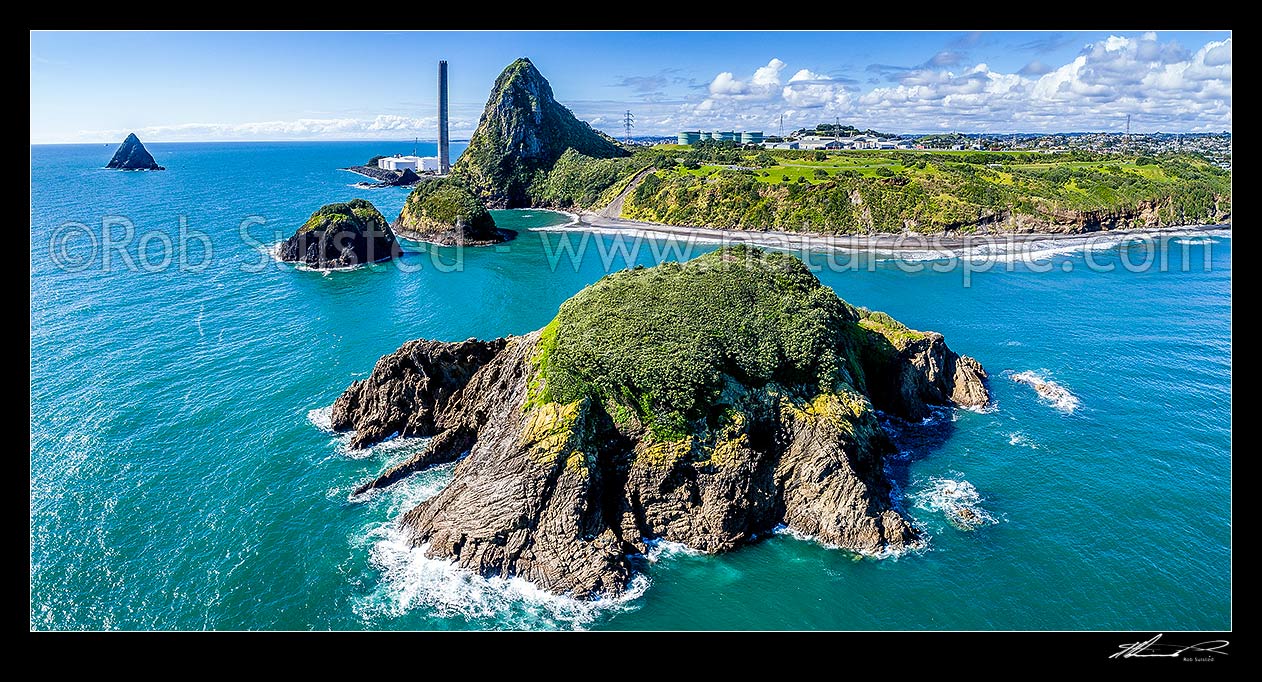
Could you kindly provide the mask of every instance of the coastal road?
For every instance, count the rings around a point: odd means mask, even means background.
[[[604,208],[599,211],[598,215],[608,218],[619,218],[626,198],[643,180],[648,174],[656,171],[656,168],[650,166],[636,174],[622,191]]]

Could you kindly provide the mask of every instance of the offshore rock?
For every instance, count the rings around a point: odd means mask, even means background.
[[[157,164],[154,158],[143,145],[135,134],[130,133],[116,151],[106,167],[110,169],[131,170],[165,170],[165,168]]]
[[[782,524],[830,545],[878,557],[920,545],[920,534],[898,508],[883,466],[894,448],[877,418],[877,410],[915,420],[935,405],[978,406],[988,399],[981,365],[948,349],[939,334],[912,331],[884,315],[848,306],[794,257],[737,246],[684,262],[612,273],[569,299],[546,328],[517,338],[453,343],[414,341],[378,362],[370,378],[351,385],[334,406],[334,427],[356,430],[354,444],[364,447],[396,433],[434,436],[427,450],[360,489],[382,487],[426,466],[458,460],[449,486],[401,517],[413,545],[486,576],[519,576],[555,593],[586,599],[615,596],[625,591],[649,542],[663,538],[710,554],[735,550]]]
[[[327,269],[344,268],[387,260],[400,255],[401,250],[393,232],[383,217],[371,203],[362,199],[355,199],[349,202],[329,204],[320,208],[288,239],[278,246],[278,255],[282,261],[301,263],[313,269]]]

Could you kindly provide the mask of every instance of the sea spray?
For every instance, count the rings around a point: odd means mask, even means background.
[[[927,487],[915,494],[916,507],[923,510],[943,514],[949,523],[961,530],[970,531],[984,526],[997,524],[999,520],[982,507],[983,498],[973,485],[962,477],[958,472],[951,472],[952,478],[930,477]]]
[[[1061,385],[1034,371],[1028,370],[1011,374],[1011,379],[1016,382],[1026,384],[1034,388],[1040,399],[1063,413],[1070,414],[1074,413],[1081,405],[1079,398]]]

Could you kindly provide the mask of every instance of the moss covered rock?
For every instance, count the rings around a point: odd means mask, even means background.
[[[665,539],[710,553],[734,550],[782,525],[856,553],[879,556],[917,546],[921,535],[897,505],[884,462],[894,449],[877,416],[878,408],[896,417],[917,418],[930,404],[977,406],[986,402],[985,374],[974,360],[950,352],[937,334],[912,331],[887,316],[860,310],[842,301],[793,256],[739,247],[718,250],[690,261],[612,273],[569,299],[548,326],[529,335],[486,343],[410,344],[379,362],[372,375],[339,398],[339,428],[355,428],[357,445],[421,422],[435,437],[429,448],[387,471],[361,490],[392,484],[412,471],[460,458],[448,487],[403,516],[413,545],[488,576],[519,576],[552,591],[585,599],[618,595],[640,567],[636,560],[654,539]],[[476,371],[447,371],[445,356],[469,357],[469,344],[479,349]],[[376,410],[375,405],[412,405],[411,409]],[[407,391],[406,386],[441,386],[441,390]]]
[[[503,242],[515,235],[513,231],[496,229],[495,221],[484,205],[460,179],[450,177],[420,180],[409,195],[399,216],[392,225],[401,237],[445,245],[485,245]]]
[[[378,210],[367,200],[355,199],[349,202],[328,204],[315,211],[295,234],[279,245],[278,254],[283,261],[302,263],[309,267],[319,269],[343,268],[387,260],[399,255],[401,250],[392,230]]]

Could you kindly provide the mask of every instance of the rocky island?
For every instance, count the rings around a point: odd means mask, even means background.
[[[315,211],[295,234],[278,246],[278,257],[283,261],[300,263],[314,269],[335,269],[388,260],[401,254],[401,249],[392,230],[378,210],[367,200],[355,199],[349,202],[328,204]]]
[[[158,165],[153,157],[144,146],[135,134],[131,133],[125,139],[106,166],[108,169],[131,170],[166,170],[163,166]]]
[[[736,245],[685,262],[625,270],[607,276],[566,301],[550,324],[526,336],[458,342],[413,341],[379,360],[370,376],[351,385],[332,406],[333,428],[354,431],[353,446],[368,446],[394,435],[433,437],[427,448],[359,489],[384,488],[417,470],[459,459],[448,487],[404,515],[401,522],[415,546],[485,576],[519,576],[553,592],[589,600],[623,593],[651,542],[663,538],[710,554],[734,550],[781,525],[853,552],[876,556],[917,546],[921,537],[892,497],[884,459],[894,451],[876,412],[917,420],[933,405],[983,406],[988,400],[985,372],[975,360],[951,351],[938,333],[913,331],[887,316],[848,305],[791,256]]]
[[[462,178],[476,195],[493,208],[519,208],[537,205],[530,185],[548,173],[567,150],[594,159],[625,157],[631,155],[612,139],[575,117],[570,110],[556,101],[551,86],[529,59],[519,58],[507,67],[497,78],[468,147],[453,166],[452,175]]]
[[[493,218],[485,206],[460,179],[451,177],[422,179],[408,196],[399,216],[393,224],[395,230],[401,237],[448,246],[460,244],[467,246],[482,246],[504,242],[516,236],[516,231],[497,228]]]

